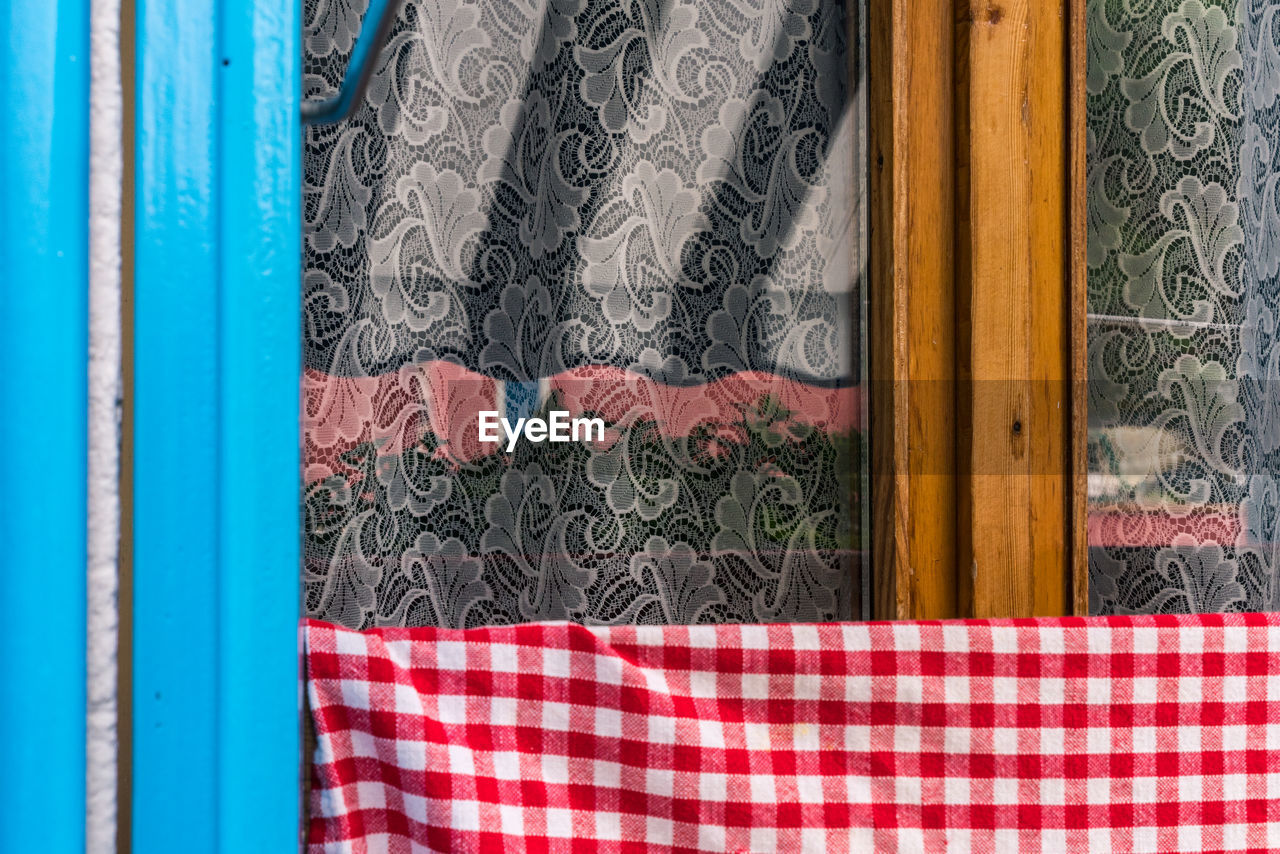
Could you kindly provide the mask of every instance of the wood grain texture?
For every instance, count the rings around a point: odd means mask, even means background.
[[[878,619],[895,619],[907,607],[909,586],[905,577],[908,480],[905,476],[905,393],[899,378],[905,374],[906,360],[903,320],[905,292],[895,274],[894,258],[899,238],[895,206],[899,141],[895,122],[894,95],[905,72],[905,55],[900,46],[904,27],[895,0],[868,0],[868,36],[870,191],[870,248],[869,353],[872,489],[872,615]]]
[[[905,266],[900,272],[907,297],[907,373],[909,518],[918,522],[908,527],[910,596],[909,618],[959,617],[954,543],[956,538],[955,344],[955,214],[954,102],[951,0],[913,0],[907,4],[912,42],[909,51],[909,93],[900,103],[908,153],[901,198],[905,222]]]
[[[971,266],[966,277],[971,346],[965,354],[972,403],[968,455],[970,473],[962,489],[960,522],[971,531],[970,554],[973,616],[1030,613],[1033,587],[1024,566],[1032,551],[1028,514],[1031,504],[1029,443],[1030,411],[1026,381],[1031,353],[1031,224],[1023,214],[1031,205],[1029,91],[1016,84],[1030,75],[1030,0],[998,6],[981,3],[971,8],[969,45],[969,214]]]
[[[1078,616],[1088,616],[1087,453],[1088,404],[1087,383],[1087,200],[1086,87],[1087,57],[1085,0],[1070,0],[1070,15],[1068,28],[1070,97],[1069,120],[1069,176],[1071,371],[1072,388],[1071,397],[1071,557],[1072,613]]]
[[[1069,227],[1068,214],[1069,88],[1067,84],[1068,42],[1065,15],[1068,0],[1056,4],[1032,0],[1030,8],[1030,58],[1026,75],[1018,84],[1030,109],[1023,116],[1024,128],[1030,127],[1029,271],[1030,289],[1029,427],[1023,434],[1028,444],[1030,506],[1029,510],[1031,615],[1058,616],[1071,613],[1070,504],[1072,489],[1070,458],[1071,429]]]
[[[969,196],[971,264],[968,274],[970,345],[966,357],[972,400],[968,479],[961,492],[961,524],[969,527],[972,594],[972,616],[982,617],[1066,614],[1069,567],[1069,480],[1066,454],[1070,408],[1067,361],[1069,332],[1066,266],[1066,40],[1062,4],[1043,0],[1007,0],[1000,4],[982,2],[970,4],[969,61]]]
[[[872,0],[870,22],[872,194],[871,257],[872,280],[871,329],[874,615],[882,619],[958,615],[955,557],[954,306],[954,189],[951,0]]]
[[[956,540],[953,545],[959,617],[972,614],[972,522],[965,514],[964,491],[970,472],[970,461],[967,449],[971,446],[973,401],[969,361],[961,356],[971,351],[972,339],[969,275],[972,265],[970,202],[970,115],[969,66],[970,17],[967,0],[953,0],[952,21],[954,68],[953,90],[954,108],[953,154],[956,169],[953,199],[955,230],[953,237],[955,261],[954,280],[955,342],[955,488],[952,515],[955,519]]]
[[[929,618],[1066,614],[1080,609],[1083,542],[1083,406],[1083,114],[1079,112],[1083,67],[1071,63],[1083,44],[1083,1],[872,0],[870,23],[872,178],[871,304],[873,503],[873,583],[877,618]]]

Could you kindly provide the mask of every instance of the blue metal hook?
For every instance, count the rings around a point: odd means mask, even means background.
[[[321,100],[303,100],[301,107],[301,120],[303,125],[327,124],[342,121],[350,115],[356,104],[362,101],[372,75],[376,59],[386,42],[394,22],[400,0],[370,0],[362,25],[362,31],[356,41],[349,62],[347,71],[337,95]],[[368,33],[365,25],[371,20],[376,22],[374,33]]]

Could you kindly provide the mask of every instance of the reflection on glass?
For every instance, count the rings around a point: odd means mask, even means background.
[[[1197,612],[1273,609],[1279,606],[1280,440],[1280,360],[1276,323],[1280,302],[1280,220],[1274,195],[1280,173],[1280,91],[1274,72],[1280,44],[1274,25],[1276,3],[1258,2],[1120,4],[1090,0],[1088,61],[1089,469],[1090,611],[1095,614]]]
[[[446,625],[565,619],[596,623],[829,620],[859,616],[865,484],[862,120],[860,17],[842,3],[765,4],[630,0],[442,3],[406,2],[366,101],[351,122],[307,130],[305,194],[306,612],[344,625]],[[334,90],[360,21],[342,4],[307,2],[308,95]],[[481,441],[484,423],[599,418],[604,433],[577,441]]]

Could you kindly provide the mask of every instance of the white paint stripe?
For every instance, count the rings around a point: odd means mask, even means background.
[[[115,851],[117,812],[117,686],[120,401],[121,395],[121,219],[123,166],[121,62],[119,38],[120,0],[91,0],[90,54],[91,66],[90,108],[89,243],[89,293],[87,591],[86,854],[110,854]]]

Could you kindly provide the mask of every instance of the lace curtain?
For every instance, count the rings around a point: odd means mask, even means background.
[[[363,105],[350,122],[307,129],[305,141],[305,611],[343,625],[473,625],[556,618],[603,624],[851,619],[864,540],[863,261],[865,255],[861,20],[858,5],[809,0],[405,0]],[[310,98],[335,92],[362,21],[361,0],[306,0],[304,83]],[[492,410],[514,418],[557,409],[606,420],[604,442],[517,445],[511,452],[478,440],[478,413]]]
[[[1280,222],[1275,188],[1280,177],[1280,3],[1249,0],[1222,3],[1091,0],[1088,4],[1088,152],[1090,609],[1093,614],[1254,610],[1277,608],[1280,441],[1280,350],[1277,346],[1277,313],[1280,309]]]

